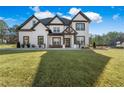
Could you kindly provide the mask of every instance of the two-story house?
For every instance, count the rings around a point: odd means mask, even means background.
[[[47,48],[63,48],[61,47],[70,48],[76,48],[87,47],[89,44],[89,24],[91,21],[87,16],[80,11],[80,12],[75,15],[71,20],[61,17],[57,15],[52,18],[49,18],[39,19],[33,15],[22,24],[19,26],[18,31],[18,37],[20,44],[26,45],[28,44],[36,46],[34,47],[39,47],[39,45],[43,45]]]

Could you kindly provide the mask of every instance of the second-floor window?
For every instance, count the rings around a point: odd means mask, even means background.
[[[55,33],[59,33],[60,31],[60,27],[53,27],[53,32]]]
[[[76,30],[79,31],[85,30],[85,23],[76,23]]]

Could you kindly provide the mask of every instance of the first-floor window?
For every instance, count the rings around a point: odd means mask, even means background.
[[[53,45],[61,45],[61,37],[53,37]]]
[[[29,36],[24,36],[23,39],[23,43],[25,44],[29,44]]]
[[[76,41],[77,41],[77,45],[78,44],[84,45],[85,43],[85,37],[83,36],[77,36]]]
[[[38,36],[38,45],[44,44],[44,37],[42,36]]]

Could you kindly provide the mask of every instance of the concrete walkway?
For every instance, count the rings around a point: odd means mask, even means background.
[[[79,48],[78,49],[74,48],[48,48],[44,49],[40,48],[0,48],[0,50],[83,50]]]

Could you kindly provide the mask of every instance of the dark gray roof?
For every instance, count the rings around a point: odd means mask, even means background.
[[[64,23],[65,25],[69,25],[71,21],[71,20],[65,18],[61,18],[61,19]]]
[[[49,21],[53,19],[51,18],[43,18],[45,19],[40,19],[40,20],[44,25],[48,25],[48,23],[51,22]]]
[[[53,18],[51,17],[52,18],[48,18],[40,19],[40,20],[44,25],[48,25],[49,23]],[[63,21],[64,25],[69,25],[71,20],[64,18],[60,17],[61,21]]]

